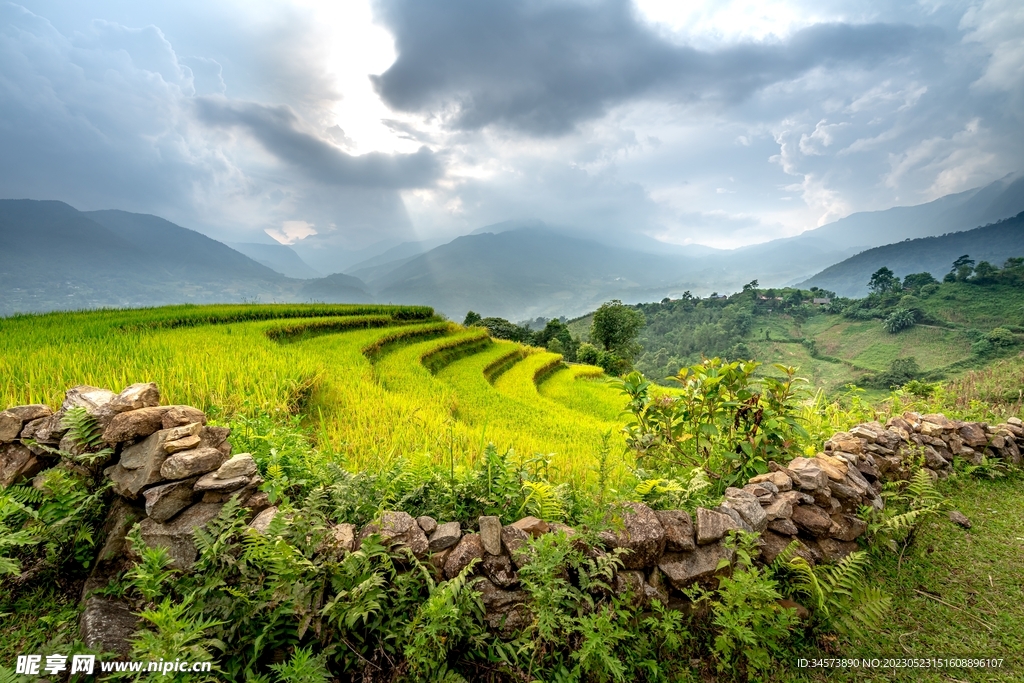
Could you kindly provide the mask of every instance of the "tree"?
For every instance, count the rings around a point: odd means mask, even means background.
[[[482,320],[482,316],[471,310],[467,312],[464,320],[463,325],[467,327],[474,326]]]
[[[916,322],[916,317],[913,311],[903,308],[895,308],[883,322],[883,327],[891,334],[895,334],[905,329],[912,327]]]
[[[612,352],[621,358],[632,360],[639,353],[640,348],[636,341],[640,331],[646,323],[643,313],[631,307],[625,305],[619,300],[613,300],[603,304],[594,314],[590,337],[602,345],[605,351]]]
[[[974,270],[975,261],[965,254],[955,260],[952,266],[951,273],[956,281],[965,281],[970,277]]]
[[[974,269],[973,276],[970,281],[977,284],[989,284],[995,282],[1000,270],[987,261],[980,261]]]
[[[903,288],[909,290],[920,291],[920,289],[929,284],[936,284],[937,280],[928,272],[908,274],[904,279],[903,284]]]
[[[900,281],[888,267],[883,267],[874,272],[869,281],[868,286],[872,293],[881,294],[893,291],[898,291],[901,287]]]

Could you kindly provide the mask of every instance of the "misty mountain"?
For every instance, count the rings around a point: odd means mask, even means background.
[[[291,279],[215,240],[155,216],[117,211],[81,212],[60,201],[0,200],[0,314],[105,307],[124,307],[187,303],[239,302],[243,301],[294,302],[314,299],[327,302],[366,301],[369,297],[358,280],[344,276],[314,280]],[[308,286],[315,296],[304,290]]]
[[[868,293],[867,284],[872,274],[882,267],[888,267],[901,278],[910,273],[929,272],[939,280],[950,271],[953,261],[965,254],[977,261],[987,261],[1001,267],[1008,257],[1024,256],[1024,211],[1011,218],[980,228],[933,237],[913,239],[867,250],[828,268],[802,283],[801,287],[815,286],[834,291],[841,296],[862,297]]]
[[[226,244],[233,249],[281,274],[298,279],[310,279],[322,277],[322,274],[311,267],[288,245],[280,244],[246,243],[232,243]]]
[[[366,286],[362,280],[345,274],[338,273],[323,278],[308,280],[299,290],[298,295],[302,301],[333,303],[339,302],[354,303],[369,303],[374,301],[374,297],[366,291]]]

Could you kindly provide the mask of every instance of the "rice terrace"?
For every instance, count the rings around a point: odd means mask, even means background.
[[[777,0],[765,8],[727,0],[388,0],[140,3],[13,0],[0,12],[0,683],[172,682],[177,683],[978,683],[1024,681],[1024,50],[1024,12],[1011,0],[911,3]]]

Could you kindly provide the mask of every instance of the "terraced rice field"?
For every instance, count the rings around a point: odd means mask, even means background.
[[[462,327],[437,318],[430,309],[413,306],[184,306],[155,309],[51,314],[0,319],[0,406],[32,402],[59,403],[66,388],[81,383],[118,389],[134,381],[157,381],[167,403],[191,403],[215,414],[284,412],[303,415],[317,435],[320,447],[335,452],[351,469],[376,468],[398,457],[424,457],[438,464],[471,463],[489,442],[527,458],[539,453],[550,460],[550,476],[579,483],[591,478],[603,434],[613,433],[615,458],[622,452],[618,416],[624,401],[601,377],[598,367],[565,366],[558,355],[504,341],[492,341],[483,329]]]

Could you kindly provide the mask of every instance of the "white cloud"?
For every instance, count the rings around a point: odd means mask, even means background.
[[[280,229],[270,228],[265,229],[265,233],[281,244],[288,245],[292,245],[308,237],[319,234],[314,225],[305,221],[297,220],[283,221]]]

